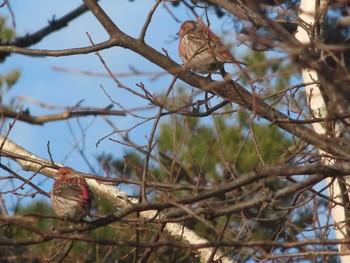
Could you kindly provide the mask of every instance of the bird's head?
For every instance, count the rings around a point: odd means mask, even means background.
[[[177,35],[179,35],[181,37],[185,36],[187,34],[193,30],[197,27],[197,22],[188,20],[189,21],[185,21],[181,26],[180,29],[177,33]]]
[[[74,174],[74,170],[68,167],[63,167],[59,168],[57,172],[57,176],[60,178],[68,178],[73,176]]]

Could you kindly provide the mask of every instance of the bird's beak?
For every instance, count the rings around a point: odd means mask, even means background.
[[[179,30],[176,34],[176,35],[180,36],[180,32]]]

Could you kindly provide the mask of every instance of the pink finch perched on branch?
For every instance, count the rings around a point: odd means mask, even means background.
[[[91,202],[92,196],[86,181],[82,176],[72,169],[68,167],[61,167],[57,172],[57,178],[50,193],[53,209],[56,215],[71,221],[82,221],[83,218],[90,215]]]
[[[194,21],[186,21],[181,25],[180,30],[177,34],[180,36],[179,47],[179,54],[184,64],[195,71],[201,73],[213,73],[223,67],[224,63],[235,63],[241,68],[239,64],[245,64],[236,60],[229,51],[215,34],[211,32],[209,28],[202,24]]]

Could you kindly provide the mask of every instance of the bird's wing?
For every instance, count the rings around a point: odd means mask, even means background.
[[[75,178],[71,178],[59,181],[60,180],[56,181],[56,182],[53,189],[53,193],[59,195],[63,198],[73,200],[80,202],[86,202],[90,199],[91,195],[90,193],[87,185],[85,179],[76,177]]]

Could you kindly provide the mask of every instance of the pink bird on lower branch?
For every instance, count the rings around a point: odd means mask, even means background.
[[[179,55],[185,66],[187,66],[197,72],[202,73],[213,73],[222,68],[225,63],[234,63],[241,68],[240,64],[245,64],[235,59],[228,49],[221,41],[209,28],[202,24],[194,21],[186,21],[180,26],[180,31],[176,34],[180,36],[179,47]]]
[[[83,217],[90,216],[90,214],[92,195],[87,184],[86,180],[82,176],[72,169],[68,167],[63,167],[57,170],[57,178],[50,193],[53,209],[56,215],[63,218],[67,220],[78,222],[83,221]]]

